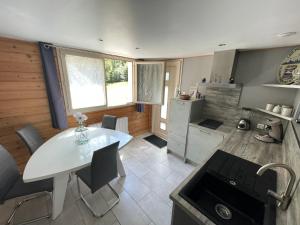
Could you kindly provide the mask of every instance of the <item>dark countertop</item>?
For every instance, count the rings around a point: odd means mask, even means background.
[[[227,133],[222,130],[217,129],[216,132],[222,132],[226,134],[225,139],[222,144],[218,146],[216,150],[219,149],[258,164],[263,165],[272,162],[284,162],[283,152],[281,144],[269,143],[265,143],[257,140],[254,136],[257,132],[255,131],[243,131],[231,128],[231,132]],[[210,221],[207,217],[200,212],[191,205],[180,196],[179,195],[180,190],[186,185],[201,168],[204,164],[198,166],[192,174],[188,177],[171,193],[170,198],[180,207],[193,218],[207,225],[213,225],[214,223]],[[284,171],[278,170],[278,175],[277,190],[283,190],[286,180],[285,176]],[[285,220],[285,214],[281,211],[277,209],[277,225],[283,225]],[[194,123],[190,123],[190,125],[200,127],[196,122]],[[210,158],[209,156],[207,160]]]
[[[205,130],[209,132],[213,132],[220,133],[225,136],[231,133],[235,128],[235,127],[223,124],[216,129],[212,129],[202,126],[197,123],[199,123],[205,120],[206,119],[199,119],[201,120],[194,121],[189,123],[190,126],[193,126],[203,130]]]

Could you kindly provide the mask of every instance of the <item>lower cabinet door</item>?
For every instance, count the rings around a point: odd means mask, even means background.
[[[212,131],[212,132],[207,131],[193,126],[189,126],[188,136],[187,143],[187,149],[186,158],[190,160],[195,163],[200,164],[205,163],[211,156],[215,151],[215,148],[223,141],[224,137],[224,136],[218,133]]]
[[[167,148],[174,153],[183,158],[185,153],[186,138],[181,136],[177,136],[176,134],[170,133],[172,134],[168,134]]]

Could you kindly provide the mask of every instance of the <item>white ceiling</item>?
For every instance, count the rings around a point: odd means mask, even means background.
[[[28,40],[51,42],[60,45],[98,51],[107,53],[136,58],[165,58],[184,57],[210,54],[215,50],[265,48],[300,44],[300,0],[0,0],[0,36],[5,36]],[[297,31],[297,35],[280,39],[275,34],[288,31]],[[227,43],[226,47],[218,47],[218,43]],[[104,42],[97,41],[100,37]],[[142,48],[136,51],[136,47]]]

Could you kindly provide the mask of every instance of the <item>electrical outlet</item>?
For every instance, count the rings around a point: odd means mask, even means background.
[[[263,124],[259,124],[258,122],[257,126],[257,130],[258,129],[264,130],[265,129],[265,125]]]

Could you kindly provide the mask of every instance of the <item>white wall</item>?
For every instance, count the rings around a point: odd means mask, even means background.
[[[213,55],[209,55],[205,56],[202,56],[187,58],[184,59],[183,64],[183,70],[182,77],[181,90],[187,92],[188,92],[190,87],[196,85],[196,83],[200,83],[203,78],[206,78],[207,82],[209,82],[213,60]],[[200,93],[201,92],[206,90],[202,90],[199,88]]]

